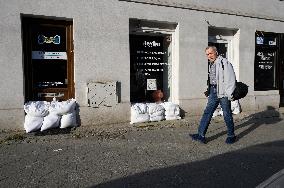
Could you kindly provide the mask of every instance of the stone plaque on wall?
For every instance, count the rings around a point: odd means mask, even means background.
[[[88,98],[88,102],[89,106],[99,108],[97,107],[104,106],[110,107],[115,105],[118,103],[117,88],[117,82],[115,81],[111,82],[91,82],[87,84],[88,90],[87,96]]]

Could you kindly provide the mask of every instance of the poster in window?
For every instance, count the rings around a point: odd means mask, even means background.
[[[275,63],[276,51],[270,50],[264,50],[260,49],[256,51],[255,58],[255,86],[256,90],[264,90],[275,89]]]
[[[157,90],[157,83],[156,79],[147,79],[147,90]]]

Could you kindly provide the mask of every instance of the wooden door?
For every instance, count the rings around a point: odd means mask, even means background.
[[[25,101],[38,100],[43,100],[50,101],[54,97],[58,100],[66,100],[74,97],[74,88],[73,43],[72,21],[47,19],[22,17],[23,33],[24,65],[25,81]]]

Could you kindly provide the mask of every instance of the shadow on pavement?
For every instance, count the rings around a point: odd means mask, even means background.
[[[56,128],[50,129],[40,132],[33,132],[30,134],[33,134],[35,136],[40,136],[53,135],[70,134],[74,129],[75,131],[76,127],[68,127],[70,128],[59,129],[61,128]]]
[[[280,114],[274,107],[269,106],[268,105],[267,110],[253,114],[245,118],[245,122],[242,123],[236,126],[235,125],[235,130],[237,130],[241,128],[248,127],[247,129],[236,135],[238,140],[245,136],[259,127],[263,125],[274,124],[281,121]],[[227,131],[223,131],[219,133],[210,137],[206,138],[207,142],[217,139],[217,138],[227,134]]]
[[[255,187],[280,170],[284,168],[284,141],[276,141],[274,142],[258,145],[235,151],[223,154],[201,161],[194,162],[186,164],[148,171],[140,173],[114,180],[101,184],[92,186],[92,187],[105,188],[112,188],[123,187],[127,188],[148,187],[162,188],[173,187],[182,187],[186,188],[191,187],[231,187],[229,188],[238,187]]]

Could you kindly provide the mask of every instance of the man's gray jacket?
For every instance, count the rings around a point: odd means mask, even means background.
[[[218,98],[227,97],[228,97],[229,100],[232,100],[232,94],[236,86],[236,78],[234,70],[232,65],[227,59],[222,57],[223,56],[218,56],[214,63],[216,63],[216,72],[217,90],[217,94]]]

